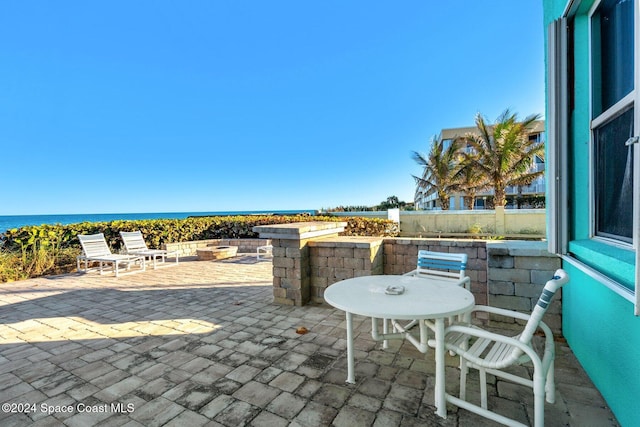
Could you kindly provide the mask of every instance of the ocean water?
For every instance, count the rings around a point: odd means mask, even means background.
[[[192,216],[200,216],[215,215],[219,216],[228,215],[273,214],[292,214],[305,213],[314,214],[315,210],[281,210],[279,211],[226,211],[204,212],[183,212],[161,213],[120,213],[98,214],[73,214],[41,215],[28,215],[0,216],[0,234],[8,230],[29,225],[56,224],[71,224],[83,222],[105,222],[117,220],[171,219],[182,219]]]

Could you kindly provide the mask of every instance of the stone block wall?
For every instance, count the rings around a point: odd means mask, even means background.
[[[414,238],[384,238],[384,274],[404,274],[416,268],[418,251],[427,250],[440,252],[467,253],[468,261],[466,273],[471,278],[471,287],[477,304],[487,304],[488,299],[487,282],[487,261],[486,242],[481,240],[438,239]]]
[[[309,301],[311,296],[310,283],[310,271],[308,239],[295,240],[287,239],[273,239],[272,243],[274,247],[272,251],[273,257],[273,287],[274,303],[286,305],[296,305],[300,306],[305,304]]]
[[[311,298],[312,302],[320,303],[324,302],[323,296],[325,288],[338,281],[356,277],[383,274],[383,237],[346,237],[336,236],[336,237],[310,241],[308,245],[310,250]]]
[[[561,265],[560,259],[556,255],[546,252],[546,242],[526,241],[494,241],[459,239],[389,238],[383,240],[383,274],[403,274],[415,269],[418,251],[423,249],[432,251],[466,253],[468,257],[467,275],[471,278],[472,290],[477,304],[493,306],[530,313],[535,305],[546,282]],[[555,297],[545,316],[544,320],[556,335],[561,335],[561,290]],[[496,322],[505,320],[497,318],[481,317],[482,320]]]
[[[254,226],[253,231],[260,233],[260,237],[272,239],[273,271],[273,287],[274,303],[299,306],[305,305],[311,300],[311,281],[310,243],[338,238],[339,233],[343,231],[347,224],[346,222],[332,222],[314,221],[308,222]]]
[[[488,266],[488,289],[490,305],[498,307],[530,313],[535,306],[546,282],[552,278],[556,270],[561,267],[561,260],[555,255],[546,251],[546,242],[518,241],[500,241],[498,242],[487,242]],[[562,290],[558,290],[543,319],[555,334],[560,334],[562,325],[561,306]],[[498,317],[490,317],[496,321],[504,320]]]
[[[339,236],[342,225],[318,222],[255,227],[262,237],[271,238],[273,246],[273,290],[275,303],[301,306],[309,302],[322,303],[325,288],[338,281],[354,277],[379,274],[403,274],[416,268],[418,250],[445,252],[466,253],[468,257],[467,274],[471,279],[471,287],[477,304],[498,307],[530,313],[535,305],[546,282],[560,266],[560,258],[548,253],[544,242],[526,241],[497,241],[411,238],[351,237]],[[545,321],[557,335],[561,335],[561,292],[558,292],[546,314]],[[484,321],[504,320],[491,317],[479,317]],[[512,326],[517,326],[516,322],[511,321]]]

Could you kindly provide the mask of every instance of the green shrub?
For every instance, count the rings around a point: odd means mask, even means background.
[[[399,234],[398,225],[392,221],[374,218],[296,215],[292,216],[277,216],[273,215],[251,216],[226,216],[194,217],[183,219],[164,219],[100,222],[87,222],[65,225],[52,225],[30,226],[9,230],[0,236],[0,240],[3,244],[0,254],[0,282],[18,280],[50,274],[72,271],[75,267],[75,258],[80,252],[80,245],[76,235],[103,233],[108,244],[114,253],[122,250],[119,232],[141,230],[149,247],[157,248],[166,243],[212,239],[256,238],[260,236],[252,230],[254,226],[299,222],[317,221],[348,222],[343,235],[352,236],[395,236]]]
[[[21,255],[18,253],[9,251],[2,249],[4,250],[0,250],[0,283],[9,282],[26,279],[30,276],[24,271],[22,259]]]
[[[37,277],[45,275],[58,274],[73,271],[76,265],[76,257],[78,254],[78,250],[74,248],[67,248],[63,249],[55,248],[46,248],[41,245],[36,244],[24,250],[16,251],[10,251],[6,249],[0,249],[0,283],[22,280],[32,277]]]

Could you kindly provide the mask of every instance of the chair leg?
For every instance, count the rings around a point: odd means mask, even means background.
[[[553,361],[552,361],[547,371],[545,389],[546,401],[551,404],[555,403],[555,390],[554,369],[554,365]]]
[[[534,427],[544,427],[544,413],[545,395],[544,391],[545,387],[544,382],[544,376],[541,375],[534,372],[534,383],[533,387],[534,395]]]
[[[461,400],[466,400],[466,381],[467,377],[468,369],[466,361],[462,358],[460,358],[460,366],[459,364],[460,372],[460,391],[459,396]]]
[[[486,370],[482,368],[479,368],[480,383],[481,401],[481,407],[485,409],[487,409],[487,385]]]

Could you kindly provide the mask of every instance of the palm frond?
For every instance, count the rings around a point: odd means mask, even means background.
[[[536,172],[526,173],[518,176],[508,181],[508,185],[513,186],[525,185],[529,185],[538,178],[544,175],[544,171],[538,171]]]

